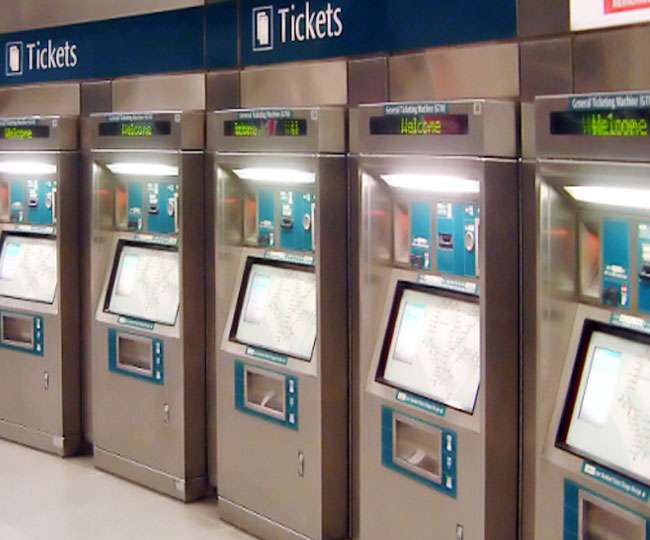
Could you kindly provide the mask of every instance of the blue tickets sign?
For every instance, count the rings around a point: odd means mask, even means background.
[[[205,66],[205,37],[206,17],[210,20],[210,35],[212,47],[209,59],[213,67],[233,67],[237,65],[237,50],[236,41],[237,17],[235,0],[229,0],[205,8],[201,6],[177,10],[0,35],[0,85],[15,85],[27,83],[115,77],[138,74],[151,74],[178,71],[202,70]]]
[[[250,65],[394,51],[479,41],[511,38],[516,36],[516,0],[430,0],[425,2],[418,0],[242,0],[240,4],[241,42],[241,60],[243,65]]]

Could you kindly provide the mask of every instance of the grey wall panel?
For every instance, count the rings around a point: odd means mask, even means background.
[[[349,106],[355,106],[365,103],[367,104],[384,102],[388,100],[388,58],[383,56],[379,57],[367,58],[350,61],[348,67]]]
[[[117,112],[150,111],[179,110],[204,110],[206,102],[205,93],[205,75],[201,73],[190,73],[190,74],[128,78],[115,80],[112,85],[113,95],[113,110]]]
[[[66,84],[49,84],[6,88],[0,89],[0,116],[56,115],[80,115],[80,85],[75,83]]]
[[[650,25],[574,35],[575,92],[590,92],[632,90],[647,90],[650,86],[650,72],[647,61],[650,48]]]
[[[323,105],[346,105],[348,100],[347,75],[347,62],[343,60],[286,64],[270,67],[245,69],[241,74],[242,106],[247,107],[305,107]]]
[[[523,37],[528,37],[564,33],[569,31],[570,27],[570,17],[569,0],[518,0],[518,34]]]
[[[390,98],[394,101],[483,97],[484,98],[504,98],[517,97],[519,93],[519,46],[515,43],[500,43],[472,46],[434,49],[419,53],[391,57],[389,61]]]
[[[206,110],[211,111],[238,107],[240,103],[240,76],[239,71],[221,71],[208,73],[206,77]]]
[[[3,0],[3,13],[0,17],[0,33],[56,26],[126,16],[176,9],[194,6],[203,5],[203,0],[62,0]]]

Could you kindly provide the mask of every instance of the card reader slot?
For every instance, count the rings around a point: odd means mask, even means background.
[[[251,409],[280,420],[285,420],[286,416],[285,391],[285,377],[271,373],[262,373],[250,368],[246,368],[245,373],[245,400],[247,408]]]
[[[442,483],[442,433],[439,429],[415,421],[409,418],[395,415],[394,420],[393,439],[393,457],[396,464],[407,469],[416,474],[437,483]]]
[[[2,344],[23,348],[31,350],[34,346],[34,317],[3,314],[1,315],[2,337]]]
[[[582,492],[580,498],[580,531],[579,538],[587,540],[646,540],[646,523],[644,519],[622,508],[601,500],[590,494]]]
[[[122,334],[117,336],[117,366],[122,370],[132,372],[140,375],[153,376],[153,359],[152,342],[150,339],[137,337],[137,336]]]

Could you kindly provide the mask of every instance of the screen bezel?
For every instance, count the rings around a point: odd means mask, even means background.
[[[8,237],[18,237],[32,239],[34,238],[48,240],[54,242],[55,247],[55,251],[57,251],[57,259],[59,255],[56,245],[56,236],[44,234],[36,234],[20,232],[8,230],[4,230],[0,238],[0,262],[5,247],[5,243]],[[0,298],[7,298],[27,302],[32,302],[45,305],[54,305],[57,298],[59,287],[59,274],[58,259],[57,262],[57,278],[53,298],[51,302],[40,300],[25,298],[20,296],[8,295],[0,295]]]
[[[628,340],[642,343],[650,347],[650,335],[641,332],[596,321],[587,318],[584,323],[564,404],[555,440],[555,446],[559,449],[569,453],[579,458],[587,460],[641,484],[650,486],[650,478],[643,478],[624,468],[586,451],[570,445],[567,441],[574,413],[579,404],[578,400],[582,381],[587,363],[587,358],[593,334],[597,332]]]
[[[173,323],[163,322],[155,320],[146,319],[142,317],[115,312],[110,309],[110,305],[113,294],[113,290],[115,286],[123,249],[126,247],[131,247],[169,252],[178,252],[177,247],[157,244],[153,244],[123,239],[119,241],[116,249],[110,276],[104,300],[103,311],[108,314],[140,320],[169,327],[175,327],[178,321],[178,316],[181,308],[180,295],[179,289],[179,305],[175,315]]]
[[[254,265],[260,265],[315,274],[315,268],[312,266],[268,259],[253,256],[249,256],[246,261],[244,270],[240,284],[237,301],[229,334],[229,340],[234,343],[248,347],[260,349],[286,356],[290,358],[294,358],[302,362],[311,362],[318,337],[318,327],[316,329],[316,338],[309,357],[307,358],[294,355],[285,351],[280,350],[255,344],[247,343],[238,339],[237,335],[249,282],[251,272]],[[318,315],[315,323],[318,325]]]
[[[469,415],[474,415],[481,387],[481,377],[479,377],[479,383],[471,411],[455,407],[447,404],[435,397],[418,390],[401,386],[385,378],[385,373],[391,348],[393,341],[403,296],[407,289],[422,293],[480,305],[480,298],[474,295],[406,281],[398,281],[396,285],[387,326],[384,335],[379,361],[375,375],[376,382],[399,391],[404,391],[441,404],[450,409]]]

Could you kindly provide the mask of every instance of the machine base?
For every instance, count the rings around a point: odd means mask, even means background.
[[[129,459],[117,455],[95,446],[93,463],[95,467],[106,472],[119,476],[153,490],[180,500],[184,502],[190,502],[205,497],[209,491],[207,477],[202,477],[186,480],[172,476]]]
[[[5,420],[0,420],[0,438],[6,439],[14,442],[40,450],[63,457],[71,456],[80,452],[82,445],[81,435],[63,436],[55,435],[32,429],[22,425],[12,423]]]
[[[309,538],[297,532],[287,528],[263,516],[236,504],[223,497],[218,496],[220,518],[252,535],[267,540],[310,540]]]

